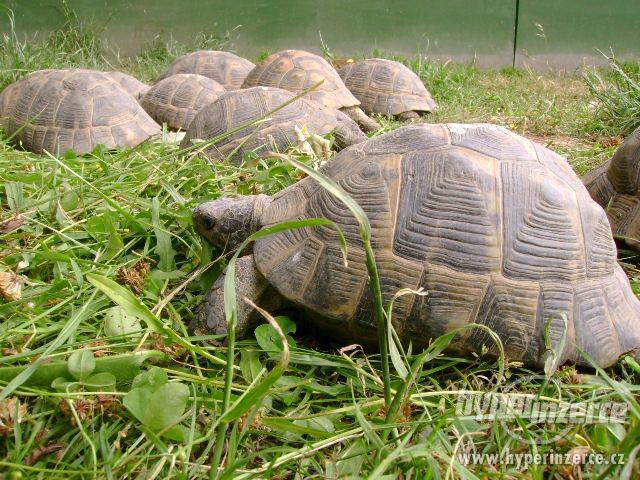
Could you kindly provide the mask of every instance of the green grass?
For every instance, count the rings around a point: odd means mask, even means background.
[[[439,352],[448,339],[442,339],[423,355],[408,355],[404,373],[395,357],[386,386],[380,356],[334,344],[321,345],[304,333],[305,315],[276,319],[289,337],[290,358],[284,363],[284,345],[272,327],[260,328],[253,337],[235,342],[234,377],[227,376],[229,351],[216,337],[192,337],[186,329],[202,296],[230,259],[212,250],[193,230],[189,210],[200,202],[230,194],[275,193],[300,178],[300,172],[288,163],[274,160],[253,167],[211,166],[200,158],[178,155],[176,146],[156,141],[122,153],[97,151],[92,155],[57,159],[16,150],[4,139],[0,144],[0,269],[21,277],[22,299],[0,301],[0,387],[13,389],[0,403],[0,473],[12,478],[207,478],[213,454],[219,452],[224,476],[247,478],[506,478],[521,477],[516,465],[462,465],[458,453],[517,453],[574,452],[586,446],[592,453],[624,453],[628,466],[577,466],[582,478],[636,478],[640,471],[636,457],[640,430],[638,366],[625,360],[605,371],[563,367],[547,383],[539,379],[524,382],[531,371],[509,363],[502,374],[500,361],[485,356],[460,358]],[[478,70],[475,66],[410,61],[442,107],[433,121],[486,121],[505,125],[567,155],[577,171],[584,172],[612,154],[618,134],[594,109],[594,98],[581,73],[556,75],[516,70]],[[578,425],[549,445],[533,446],[511,438],[509,431],[533,432],[534,428],[511,423],[460,420],[454,410],[462,391],[483,391],[519,379],[518,393],[541,393],[559,401],[620,401],[629,406],[628,422],[622,425]],[[4,85],[34,69],[65,65],[123,69],[149,81],[188,46],[155,42],[134,58],[118,59],[90,28],[72,22],[39,45],[29,45],[12,35],[4,36],[0,58]],[[527,478],[579,478],[570,466],[530,466]],[[565,426],[551,423],[537,433],[551,437]],[[143,319],[142,324],[121,312],[113,298]],[[385,386],[399,400],[390,408],[385,407]],[[275,380],[265,392],[260,386],[269,370]],[[8,383],[20,372],[32,373],[28,381]],[[101,383],[93,376],[104,371],[116,377]],[[597,72],[605,80],[617,72],[606,69]],[[211,46],[221,40],[211,37],[197,41]],[[398,122],[384,121],[385,129],[398,127]],[[95,368],[84,353],[93,352]]]

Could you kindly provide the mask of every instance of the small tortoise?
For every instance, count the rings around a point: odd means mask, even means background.
[[[222,93],[226,92],[225,88],[216,81],[204,76],[195,74],[177,74],[166,78],[153,85],[143,98],[140,103],[147,113],[160,124],[166,123],[169,128],[186,130],[193,120],[197,112],[204,107],[214,102]]]
[[[117,82],[120,86],[137,100],[140,100],[147,92],[151,87],[132,76],[123,72],[117,71],[110,71],[108,72],[104,72],[108,77]]]
[[[247,89],[224,93],[214,102],[198,112],[187,131],[181,147],[186,148],[194,143],[218,137],[243,125],[248,126],[221,139],[216,143],[205,148],[202,153],[212,160],[223,161],[230,155],[234,163],[240,163],[248,152],[259,152],[263,150],[281,150],[300,142],[296,127],[300,130],[306,130],[309,134],[322,135],[334,132],[337,146],[344,147],[364,141],[367,137],[360,131],[356,123],[340,111],[303,99],[292,101],[296,96],[283,89],[264,87],[255,87]],[[254,124],[248,124],[268,115],[266,119]],[[274,110],[288,102],[292,102],[278,110]]]
[[[235,90],[240,89],[244,80],[247,75],[255,66],[252,62],[229,52],[203,50],[186,54],[176,59],[162,75],[158,78],[157,82],[172,75],[180,73],[186,73],[203,75],[216,81],[221,84],[228,90]]]
[[[286,50],[271,55],[258,64],[248,75],[243,84],[243,88],[258,86],[278,87],[299,94],[322,81],[319,86],[305,97],[326,106],[342,110],[360,125],[365,131],[370,132],[378,130],[380,126],[377,122],[366,116],[359,107],[360,103],[346,87],[335,69],[325,60],[320,56],[301,50]]]
[[[417,75],[407,67],[399,62],[383,59],[374,58],[348,64],[338,71],[346,86],[361,103],[363,110],[367,113],[376,113],[388,116],[395,116],[403,120],[419,118],[420,113],[436,111],[437,106],[431,95]]]
[[[161,132],[160,127],[122,87],[103,72],[79,69],[37,71],[7,87],[1,96],[3,123],[6,133],[25,148],[36,153],[48,152],[57,156],[71,149],[78,154],[90,153],[98,144],[109,148],[132,147]]]
[[[509,359],[537,366],[543,363],[546,351],[544,332],[548,324],[551,344],[557,349],[566,323],[566,343],[557,360],[589,365],[579,350],[584,350],[599,366],[611,366],[623,353],[640,351],[640,304],[616,258],[616,250],[604,211],[591,198],[564,158],[497,125],[422,124],[407,126],[346,149],[322,168],[324,174],[338,183],[364,209],[370,221],[385,306],[401,288],[424,289],[426,296],[401,296],[394,301],[394,326],[402,340],[422,345],[453,329],[475,323],[487,326],[499,336]],[[293,220],[322,217],[337,223],[348,242],[348,266],[343,261],[336,231],[329,227],[307,227],[265,236],[254,243],[253,254],[239,258],[236,283],[237,299],[247,298],[276,309],[278,297],[304,309],[320,328],[345,342],[376,343],[365,256],[356,221],[344,204],[322,187],[310,176],[270,197],[265,195],[221,199],[199,205],[192,214],[198,231],[218,248],[232,249],[259,228]],[[191,328],[225,333],[222,277],[207,294]],[[459,352],[479,352],[485,345],[493,355],[498,352],[487,331],[469,327],[453,340],[451,347]],[[251,318],[250,307],[239,301],[238,330],[245,329]]]
[[[611,159],[585,176],[583,180],[592,198],[604,208],[608,216],[614,236],[622,239],[630,246],[634,248],[640,248],[640,128],[638,128],[630,136],[617,150]]]

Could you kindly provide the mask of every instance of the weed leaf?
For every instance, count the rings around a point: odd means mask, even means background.
[[[71,354],[68,360],[68,370],[72,377],[81,381],[85,380],[95,369],[95,359],[93,354],[90,350],[82,349]]]

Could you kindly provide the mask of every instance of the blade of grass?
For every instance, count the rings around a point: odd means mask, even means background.
[[[357,202],[341,187],[333,180],[292,157],[283,155],[282,158],[317,181],[323,188],[343,202],[355,217],[360,227],[360,235],[363,241],[366,258],[366,264],[369,276],[369,287],[373,298],[374,316],[377,326],[383,377],[385,403],[388,408],[391,403],[391,382],[389,364],[387,317],[384,310],[379,275],[374,253],[371,243],[371,227],[367,215]]]

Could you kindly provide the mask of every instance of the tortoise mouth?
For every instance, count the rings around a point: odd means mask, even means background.
[[[212,204],[215,202],[207,202],[196,207],[192,213],[192,217],[195,228],[197,232],[213,245],[217,245],[214,232],[217,222],[212,212],[214,209]]]

